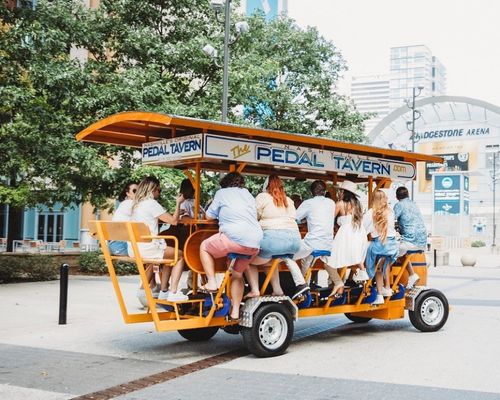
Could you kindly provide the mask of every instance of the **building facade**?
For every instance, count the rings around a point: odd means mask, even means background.
[[[405,100],[412,97],[412,92],[414,87],[422,87],[421,96],[424,97],[446,95],[446,70],[442,63],[433,55],[428,47],[424,45],[412,45],[414,46],[392,47],[390,51],[390,109],[393,110],[405,104]]]
[[[390,73],[386,75],[360,76],[353,77],[351,83],[351,98],[359,111],[374,113],[375,115],[365,122],[365,131],[367,135],[389,112],[402,106],[413,95],[413,88],[421,87],[420,97],[439,96],[446,94],[446,70],[442,63],[435,57],[426,45],[413,45],[412,46],[392,47],[390,51]]]
[[[418,166],[418,180],[414,186],[414,198],[421,208],[428,225],[435,232],[445,232],[447,236],[460,236],[478,239],[491,244],[493,235],[493,214],[499,220],[500,162],[500,107],[477,99],[457,96],[436,96],[418,99],[415,104],[422,116],[415,122],[415,151],[427,154],[440,155],[445,161],[441,164],[423,164]],[[370,133],[370,138],[375,146],[403,149],[411,148],[411,133],[406,125],[411,118],[411,110],[405,105],[388,114]],[[460,200],[462,205],[458,208],[458,191],[454,195],[449,189],[445,202],[436,195],[435,176],[448,176],[450,185],[454,179],[452,175],[462,175],[467,177],[466,198]],[[453,214],[457,218],[466,216],[468,221],[461,231],[452,223],[447,223],[446,230],[432,225],[435,215],[448,214],[453,221]],[[493,186],[496,182],[496,199],[494,200]],[[492,179],[495,172],[497,180]],[[402,183],[395,182],[395,186]]]
[[[384,117],[390,112],[389,103],[389,97],[390,79],[389,75],[372,75],[370,76],[363,76],[353,77],[351,83],[351,98],[354,102],[358,110],[363,113],[369,113],[373,115],[370,119],[365,122],[365,131],[368,132]]]

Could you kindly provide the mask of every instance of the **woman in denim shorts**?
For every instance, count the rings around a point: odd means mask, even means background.
[[[259,194],[256,198],[257,216],[263,231],[263,238],[260,243],[260,251],[258,255],[252,262],[253,267],[249,268],[246,274],[251,290],[246,297],[256,297],[260,295],[258,281],[258,270],[255,266],[269,263],[273,256],[286,254],[293,255],[300,249],[301,238],[296,221],[296,212],[294,203],[286,194],[281,179],[275,174],[269,176],[264,186],[264,192]],[[297,264],[290,259],[285,259],[297,287],[293,297],[296,297],[308,289],[303,276]],[[280,283],[277,268],[271,279],[273,295],[284,295]]]

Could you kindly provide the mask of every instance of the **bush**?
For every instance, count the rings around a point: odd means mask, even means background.
[[[58,258],[47,255],[25,254],[21,255],[4,255],[0,256],[0,283],[5,283],[23,281],[44,281],[57,279],[59,275],[59,262]]]
[[[484,242],[480,240],[476,240],[471,243],[471,247],[482,247],[486,246],[485,242]]]
[[[81,272],[95,274],[108,274],[108,270],[105,261],[101,252],[99,250],[94,252],[85,252],[80,255],[79,265]],[[115,270],[117,275],[124,275],[137,274],[138,272],[136,265],[134,263],[121,261],[114,261]]]

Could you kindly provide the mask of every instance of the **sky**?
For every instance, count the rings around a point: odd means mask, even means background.
[[[390,47],[423,44],[427,45],[433,54],[443,63],[447,70],[447,94],[476,98],[500,106],[500,0],[299,0],[288,0],[288,14],[302,27],[315,26],[324,37],[332,41],[340,51],[347,63],[349,70],[344,81],[339,87],[344,90],[348,86],[349,76],[385,74],[389,74],[389,57]]]

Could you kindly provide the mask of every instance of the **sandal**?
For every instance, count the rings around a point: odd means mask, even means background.
[[[231,317],[228,313],[227,317],[227,321],[230,323],[235,323],[239,322],[240,318],[238,317],[239,318],[235,318]]]
[[[210,289],[206,288],[206,285],[201,285],[200,287],[199,285],[198,291],[204,292],[207,293],[217,293],[219,290],[219,288],[214,289]]]

